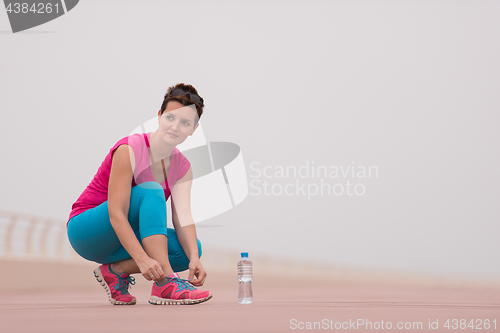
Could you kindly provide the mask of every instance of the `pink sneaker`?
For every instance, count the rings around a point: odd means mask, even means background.
[[[136,298],[129,294],[128,290],[130,286],[135,284],[135,279],[127,274],[128,273],[123,273],[119,275],[115,273],[110,270],[110,264],[103,264],[94,270],[94,275],[99,283],[103,286],[107,293],[110,302],[115,305],[131,305],[136,304]]]
[[[156,282],[153,285],[152,291],[149,303],[156,305],[167,304],[194,304],[204,302],[213,297],[209,290],[198,290],[185,279],[181,279],[177,273],[173,273],[167,277],[168,282],[160,287]]]

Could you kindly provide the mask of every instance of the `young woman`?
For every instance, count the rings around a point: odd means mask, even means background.
[[[128,289],[136,281],[129,274],[141,273],[144,278],[154,282],[149,304],[197,304],[208,300],[213,296],[210,292],[194,288],[204,284],[207,274],[200,261],[201,245],[197,237],[190,206],[190,193],[193,176],[190,163],[176,147],[195,131],[205,103],[193,86],[180,83],[168,89],[158,114],[158,129],[150,133],[133,134],[118,141],[111,149],[91,182],[73,205],[67,228],[69,241],[77,253],[85,259],[102,264],[94,272],[95,277],[105,289],[112,304],[136,304],[136,298],[129,294]],[[171,194],[172,222],[175,229],[167,228],[166,217],[166,201]],[[180,279],[177,272],[189,269],[188,280]]]

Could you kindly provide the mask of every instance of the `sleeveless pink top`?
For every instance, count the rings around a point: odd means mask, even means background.
[[[120,140],[115,144],[105,158],[91,182],[72,206],[72,210],[69,216],[68,222],[73,217],[87,210],[95,207],[103,203],[108,200],[108,186],[113,152],[121,145],[126,144],[133,148],[135,159],[135,167],[131,187],[133,187],[139,184],[150,181],[155,181],[150,168],[149,139],[150,133],[132,134]],[[175,147],[172,153],[166,182],[160,183],[164,189],[165,197],[167,200],[170,195],[170,188],[187,173],[191,165],[185,156]]]

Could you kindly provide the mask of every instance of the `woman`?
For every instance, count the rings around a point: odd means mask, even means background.
[[[73,205],[68,224],[68,238],[75,251],[84,258],[102,264],[94,272],[95,277],[105,289],[112,304],[136,304],[136,298],[129,294],[128,289],[136,281],[129,274],[141,273],[148,281],[154,281],[149,304],[194,304],[209,300],[213,295],[208,291],[198,290],[193,286],[203,286],[207,274],[200,261],[201,245],[197,237],[190,207],[190,190],[193,177],[190,163],[176,147],[195,131],[204,108],[203,100],[193,86],[180,83],[168,89],[158,114],[159,127],[155,132],[136,134],[121,139],[111,149],[91,182]],[[166,217],[166,200],[171,194],[172,222],[175,229],[167,228]],[[188,281],[180,278],[176,272],[189,269]]]

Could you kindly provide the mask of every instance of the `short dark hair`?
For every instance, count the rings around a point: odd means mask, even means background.
[[[193,93],[199,96],[197,91],[192,85],[181,83],[179,83],[174,86],[169,87],[164,97],[163,102],[161,106],[161,115],[163,114],[167,106],[167,103],[172,100],[178,101],[180,103],[184,106],[195,104],[198,116],[198,119],[195,119],[194,125],[195,127],[203,113],[204,101],[202,105],[197,104],[192,101],[186,96],[182,95],[174,96],[168,96],[171,90],[176,89],[181,89],[189,93]]]

